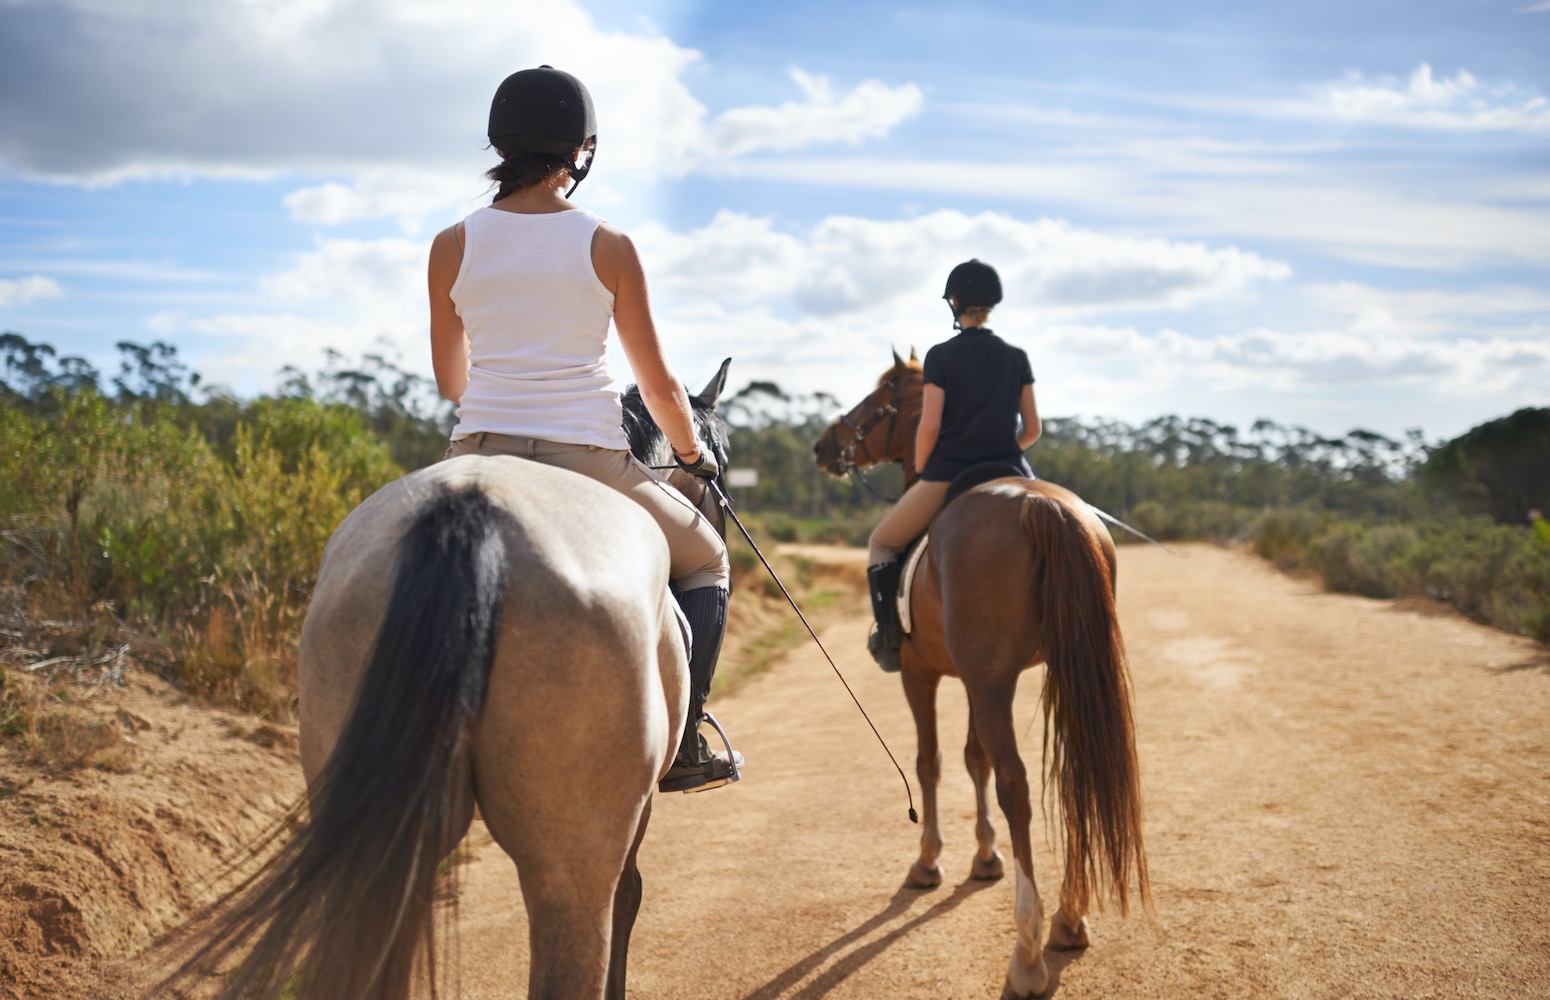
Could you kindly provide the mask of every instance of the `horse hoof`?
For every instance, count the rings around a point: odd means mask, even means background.
[[[942,874],[939,867],[925,868],[918,860],[912,866],[905,882],[905,887],[917,889],[930,889],[938,887],[942,881]]]
[[[992,856],[987,859],[976,855],[971,870],[971,878],[981,881],[995,881],[1004,877],[1004,862],[1000,852],[993,852]]]
[[[1031,967],[1023,968],[1018,965],[1015,956],[1010,964],[1000,1000],[1030,1000],[1037,997],[1043,997],[1049,990],[1049,972],[1042,955]]]
[[[1076,950],[1088,948],[1090,942],[1087,920],[1083,917],[1079,919],[1074,927],[1068,927],[1058,914],[1051,920],[1048,947],[1054,950]]]

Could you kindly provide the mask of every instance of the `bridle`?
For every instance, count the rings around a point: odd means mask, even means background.
[[[896,502],[898,498],[887,496],[870,482],[862,470],[884,460],[884,456],[874,455],[866,442],[867,435],[885,419],[890,421],[883,442],[891,441],[896,431],[904,391],[897,373],[889,376],[882,385],[892,392],[892,398],[878,406],[864,418],[858,421],[852,419],[852,415],[859,406],[838,418],[825,432],[824,437],[834,436],[837,471],[840,475],[852,474],[873,495],[889,503]],[[852,439],[845,447],[839,447],[837,429],[841,424],[852,432]],[[862,451],[861,461],[857,461],[856,455],[858,448]]]

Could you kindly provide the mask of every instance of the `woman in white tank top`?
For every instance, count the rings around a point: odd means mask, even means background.
[[[674,592],[692,630],[689,716],[679,754],[659,786],[664,790],[698,791],[735,781],[742,755],[711,750],[698,730],[725,631],[729,572],[725,543],[696,508],[627,452],[618,390],[603,359],[611,319],[648,410],[663,430],[681,467],[707,479],[718,474],[714,458],[697,440],[684,385],[669,370],[650,312],[644,270],[629,236],[567,201],[589,167],[597,132],[590,94],[577,78],[547,66],[515,73],[501,84],[492,103],[488,135],[503,161],[487,175],[500,185],[492,203],[438,234],[431,247],[428,275],[433,362],[439,393],[459,405],[449,455],[513,454],[580,472],[630,496],[654,517],[669,542]]]

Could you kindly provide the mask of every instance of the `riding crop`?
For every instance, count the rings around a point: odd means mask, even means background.
[[[1102,519],[1125,530],[1179,558],[1186,558],[1183,554],[1152,538],[1093,505],[1088,504],[1089,508]]]
[[[912,791],[907,778],[899,764],[852,689],[791,595],[732,508],[730,501],[715,480],[704,480],[714,491],[722,508],[734,522],[792,607],[835,673],[883,748],[904,782],[909,803],[908,815],[911,823],[918,823],[918,815],[914,806]]]

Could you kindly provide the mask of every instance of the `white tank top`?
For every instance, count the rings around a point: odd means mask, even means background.
[[[482,431],[626,450],[619,393],[605,362],[605,345],[613,310],[613,296],[597,277],[591,258],[592,237],[602,219],[579,209],[546,214],[518,214],[486,207],[465,218],[463,257],[450,295],[470,341],[470,378],[457,411],[459,420],[451,435],[454,440]]]

